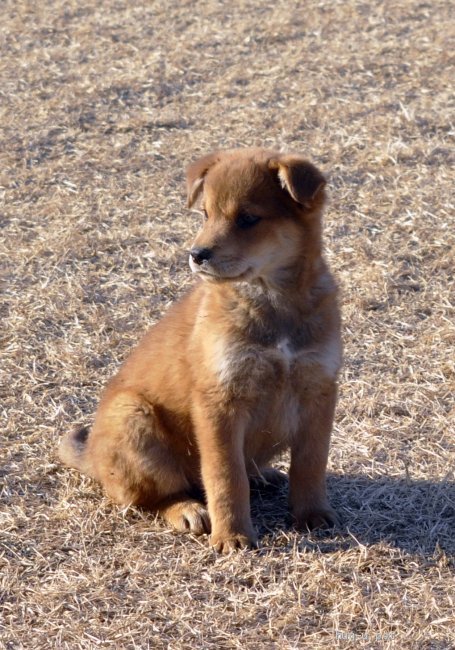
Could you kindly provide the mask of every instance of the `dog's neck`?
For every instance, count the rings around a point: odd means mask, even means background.
[[[319,258],[311,264],[302,265],[301,263],[287,266],[276,270],[272,277],[261,277],[249,282],[241,282],[234,285],[239,294],[251,302],[255,307],[285,313],[291,313],[295,312],[299,314],[314,310],[315,293],[319,296],[321,281],[324,285],[324,277],[330,275],[322,258]],[[333,282],[327,284],[327,291],[333,293]]]
[[[212,285],[222,302],[227,313],[234,313],[238,330],[244,332],[248,338],[266,344],[272,343],[283,336],[298,339],[300,346],[304,344],[302,337],[305,330],[317,325],[319,306],[323,304],[326,297],[336,293],[336,286],[322,258],[318,258],[316,267],[312,273],[303,273],[292,267],[287,268],[273,278],[273,281],[260,278],[251,282],[235,282],[228,285]],[[303,338],[312,338],[306,334]]]

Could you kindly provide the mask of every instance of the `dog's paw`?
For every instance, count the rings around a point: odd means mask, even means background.
[[[224,554],[228,554],[233,551],[246,548],[257,548],[257,539],[255,535],[247,535],[239,533],[237,534],[229,533],[227,534],[212,534],[210,541],[211,546],[218,552]]]
[[[305,531],[306,530],[311,530],[338,527],[340,526],[340,521],[335,511],[331,507],[327,506],[327,507],[312,510],[295,517],[295,524],[297,529]]]
[[[288,476],[284,472],[272,467],[267,467],[262,469],[256,474],[250,476],[250,480],[252,487],[259,489],[263,487],[280,488],[284,486],[288,483]]]
[[[161,512],[162,516],[179,532],[189,532],[198,535],[209,533],[211,528],[209,515],[205,506],[197,500],[185,500],[171,504]]]

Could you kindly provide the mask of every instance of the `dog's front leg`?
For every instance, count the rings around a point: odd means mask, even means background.
[[[318,394],[305,399],[302,404],[301,428],[291,443],[291,463],[289,475],[289,496],[291,512],[299,529],[333,526],[339,523],[337,515],[328,502],[326,495],[326,468],[337,393],[336,384],[331,384]]]
[[[244,447],[245,426],[237,415],[222,413],[206,405],[202,399],[195,404],[194,416],[196,433],[200,450],[202,478],[206,494],[211,524],[211,543],[219,552],[227,553],[236,548],[249,547],[256,545],[256,535],[251,520],[249,482],[245,466]]]

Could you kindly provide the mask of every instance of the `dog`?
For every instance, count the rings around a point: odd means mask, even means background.
[[[337,394],[337,379],[342,357],[337,287],[322,256],[321,217],[326,199],[324,175],[302,156],[263,149],[218,150],[191,163],[187,169],[188,208],[200,200],[204,221],[190,251],[189,264],[198,281],[148,332],[104,390],[91,431],[85,428],[65,435],[60,446],[61,461],[99,480],[108,496],[120,504],[132,504],[156,511],[177,530],[196,534],[211,533],[210,542],[220,552],[255,546],[258,540],[251,520],[249,478],[256,476],[272,482],[278,477],[268,463],[283,450],[290,448],[289,503],[294,522],[302,530],[335,525],[339,522],[326,497],[326,469]]]

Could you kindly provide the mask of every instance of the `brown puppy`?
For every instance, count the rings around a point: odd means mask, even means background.
[[[187,169],[189,207],[202,195],[205,220],[190,253],[190,265],[200,282],[151,329],[105,389],[90,433],[85,429],[65,436],[59,449],[62,460],[99,480],[110,497],[120,504],[138,504],[156,510],[179,531],[211,532],[211,543],[221,552],[255,543],[256,537],[251,520],[248,476],[266,473],[267,464],[278,453],[290,446],[289,500],[297,527],[332,525],[338,521],[326,498],[325,475],[336,396],[336,381],[341,361],[340,323],[335,284],[321,255],[321,214],[325,199],[325,179],[313,165],[301,157],[259,149],[219,151],[199,159]],[[193,496],[197,487],[206,491],[207,507]]]

